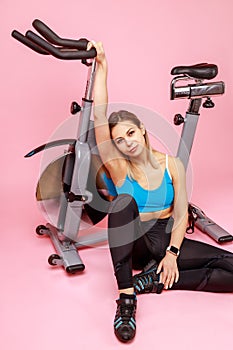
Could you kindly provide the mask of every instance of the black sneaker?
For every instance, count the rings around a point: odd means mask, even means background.
[[[145,267],[142,272],[133,276],[133,282],[136,295],[137,294],[151,293],[155,293],[159,294],[162,292],[164,285],[163,283],[159,283],[160,276],[161,275],[156,273],[157,269],[157,264],[155,260],[151,260]]]
[[[134,299],[121,298],[117,300],[116,301],[117,305],[117,309],[114,321],[114,329],[116,337],[122,342],[127,342],[131,340],[135,337],[136,329],[136,322],[135,318],[137,302],[136,298]]]

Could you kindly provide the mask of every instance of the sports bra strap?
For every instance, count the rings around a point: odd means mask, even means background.
[[[169,169],[168,164],[168,154],[166,154],[166,167],[168,175],[169,175],[170,179],[172,179]]]

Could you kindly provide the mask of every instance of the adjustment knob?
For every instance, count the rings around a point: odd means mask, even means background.
[[[174,117],[174,123],[175,125],[179,125],[183,123],[184,123],[184,119],[181,114],[176,114]]]
[[[210,97],[207,97],[206,101],[203,103],[203,107],[206,108],[213,108],[215,105],[211,99]]]
[[[71,114],[73,114],[73,115],[81,111],[81,107],[77,102],[73,101],[71,105],[70,112],[71,110]]]

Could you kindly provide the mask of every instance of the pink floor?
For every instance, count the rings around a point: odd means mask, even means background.
[[[45,223],[34,199],[35,184],[38,174],[40,156],[26,161],[22,156],[33,147],[46,142],[57,127],[68,116],[70,103],[73,99],[81,102],[87,72],[78,63],[65,63],[36,55],[11,38],[11,30],[16,29],[23,33],[32,28],[31,23],[36,18],[41,19],[61,36],[76,38],[84,37],[103,41],[110,65],[109,76],[110,101],[142,106],[151,111],[156,111],[171,124],[174,113],[183,113],[188,106],[187,101],[170,101],[169,88],[171,79],[170,70],[177,65],[190,65],[202,62],[216,63],[220,69],[216,81],[223,80],[227,86],[225,96],[214,99],[216,105],[213,110],[203,110],[192,155],[194,170],[194,183],[191,200],[202,208],[212,218],[233,235],[232,217],[233,177],[232,151],[233,147],[232,90],[233,85],[232,64],[233,59],[232,40],[232,18],[233,2],[228,0],[162,1],[137,1],[91,0],[84,2],[75,0],[65,1],[0,0],[1,18],[1,139],[0,225],[1,223],[0,266],[1,281],[0,294],[0,350],[110,350],[114,349],[159,350],[232,350],[233,338],[233,294],[219,294],[179,291],[167,291],[159,295],[138,296],[137,334],[133,343],[124,345],[118,342],[113,333],[113,319],[115,314],[117,293],[109,253],[106,247],[101,247],[82,250],[81,255],[86,267],[85,272],[75,276],[68,276],[63,269],[49,266],[46,259],[55,252],[48,238],[35,235],[37,225]],[[158,124],[151,119],[150,123],[146,125],[153,135],[160,135]],[[208,237],[197,232],[191,238],[217,244]],[[233,252],[233,243],[223,246]]]
[[[180,291],[164,292],[160,295],[154,295],[138,296],[137,328],[137,334],[133,343],[125,345],[118,342],[113,333],[112,323],[115,311],[116,285],[113,276],[109,252],[106,247],[91,248],[80,251],[86,267],[85,272],[74,276],[67,275],[62,268],[48,266],[47,259],[54,250],[48,238],[40,238],[33,232],[36,226],[44,222],[33,201],[33,197],[28,189],[15,189],[24,199],[21,207],[16,208],[12,203],[12,198],[5,192],[5,204],[1,209],[2,227],[1,242],[1,337],[2,349],[13,350],[81,349],[142,349],[146,348],[190,350],[203,349],[230,349],[232,344],[233,310],[233,294],[216,294],[197,292]],[[231,208],[231,198],[228,188],[223,189],[215,194],[207,193],[209,198],[206,202],[205,208],[210,216],[232,233]],[[215,244],[210,238],[197,232],[191,237]],[[224,207],[219,213],[218,208],[218,201],[224,203]],[[194,199],[204,203],[204,194]],[[233,251],[233,244],[225,244],[226,249]]]

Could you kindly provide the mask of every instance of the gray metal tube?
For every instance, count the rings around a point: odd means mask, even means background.
[[[183,164],[185,168],[186,169],[188,168],[187,167],[191,151],[193,143],[197,125],[199,117],[199,114],[196,114],[186,113],[186,116],[183,127],[180,141],[177,153],[177,157],[179,157]]]
[[[196,218],[198,219],[195,222],[195,226],[204,233],[206,233],[216,241],[219,243],[230,242],[233,240],[233,236],[231,235],[225,230],[210,219],[207,217],[203,219]]]

